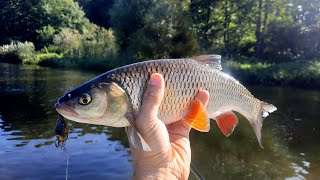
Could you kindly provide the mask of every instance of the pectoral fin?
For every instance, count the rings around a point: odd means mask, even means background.
[[[192,104],[188,113],[185,118],[187,122],[191,125],[191,127],[199,131],[204,132],[208,132],[210,129],[210,121],[208,117],[207,113],[204,106],[200,100],[199,99],[195,99],[195,100]]]
[[[134,116],[131,114],[130,114],[126,116],[130,124],[130,126],[128,127],[126,127],[127,134],[130,142],[135,149],[142,149],[144,151],[151,151],[151,148],[149,146],[138,131],[135,126],[134,121],[135,123]]]
[[[238,123],[238,119],[235,114],[231,111],[224,113],[216,117],[215,116],[216,123],[217,121],[218,126],[223,134],[227,137],[231,135],[235,128]]]
[[[142,137],[140,133],[137,131],[135,127],[131,126],[127,127],[125,128],[127,128],[127,132],[129,139],[130,143],[132,144],[135,149],[141,149],[145,151],[151,151],[151,148],[149,146]]]

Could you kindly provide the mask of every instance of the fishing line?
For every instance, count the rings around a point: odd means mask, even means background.
[[[191,171],[198,180],[204,180],[203,176],[202,176],[192,162],[190,164],[190,169]]]
[[[68,174],[69,160],[69,154],[66,147],[65,146],[61,146],[61,148],[65,153],[67,157],[66,170],[66,178],[65,179],[67,180],[68,178]]]
[[[68,178],[68,174],[69,162],[69,157],[70,159],[69,153],[66,147],[65,146],[65,142],[59,142],[58,138],[55,142],[56,147],[61,149],[62,150],[63,150],[67,157],[66,166],[66,170],[65,172],[66,176],[65,180],[69,179]]]
[[[59,113],[59,117],[58,115],[55,131],[56,135],[56,139],[55,143],[56,147],[62,149],[65,153],[67,157],[66,168],[66,177],[65,179],[67,180],[68,178],[69,159],[69,154],[67,148],[65,146],[66,142],[68,138],[68,128],[67,119],[62,116]]]

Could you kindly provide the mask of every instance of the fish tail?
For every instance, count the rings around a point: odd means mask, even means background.
[[[256,119],[252,121],[250,121],[250,123],[253,128],[257,138],[259,145],[260,145],[262,149],[263,147],[261,139],[261,133],[262,125],[264,118],[265,118],[271,113],[277,110],[277,109],[274,105],[261,101],[261,106],[259,114],[258,114]]]

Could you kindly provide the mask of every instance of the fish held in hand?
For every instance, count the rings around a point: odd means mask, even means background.
[[[133,115],[139,112],[144,94],[151,74],[158,73],[163,76],[165,83],[165,88],[164,97],[161,103],[158,113],[158,117],[166,124],[170,124],[178,121],[184,119],[195,129],[204,132],[209,131],[210,127],[209,118],[215,119],[220,129],[224,135],[228,136],[232,133],[238,122],[237,118],[232,111],[236,111],[246,117],[253,128],[261,148],[261,130],[263,119],[277,108],[271,104],[266,103],[254,97],[247,89],[231,76],[221,71],[220,55],[204,55],[191,58],[177,59],[164,59],[141,62],[118,68],[107,72],[91,80],[68,92],[62,97],[58,101],[55,106],[58,113],[66,118],[77,122],[109,126],[118,127],[129,127],[129,138],[134,146],[146,150],[150,150],[135,127]],[[200,89],[209,91],[210,99],[205,107],[202,103],[196,101],[195,97]]]

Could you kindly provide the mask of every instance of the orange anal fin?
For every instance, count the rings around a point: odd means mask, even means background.
[[[204,132],[208,132],[210,129],[210,121],[208,117],[207,113],[204,106],[200,100],[196,98],[194,102],[192,104],[190,108],[190,110],[186,116],[185,119],[190,125],[193,128],[199,131]]]
[[[230,111],[220,115],[215,118],[218,125],[218,126],[223,134],[227,137],[231,135],[234,129],[238,123],[238,119],[234,113]]]

